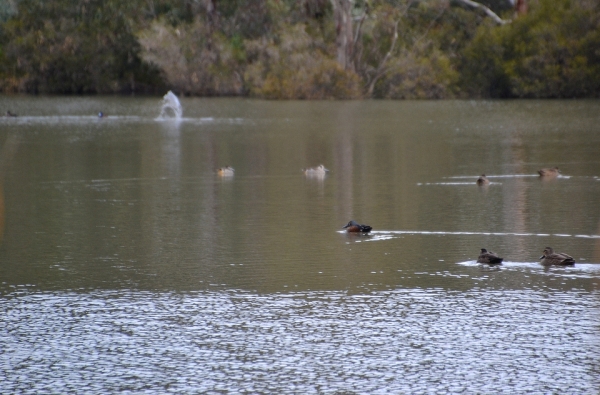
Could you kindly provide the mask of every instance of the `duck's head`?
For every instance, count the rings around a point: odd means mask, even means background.
[[[543,251],[543,255],[538,259],[542,259],[554,253],[553,249],[550,247],[546,247]]]
[[[359,224],[352,220],[350,221],[349,221],[347,225],[342,228],[345,228],[343,229],[348,228],[352,226],[359,226]]]

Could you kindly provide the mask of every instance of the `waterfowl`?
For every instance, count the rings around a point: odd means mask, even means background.
[[[575,263],[574,258],[564,253],[555,253],[551,247],[546,247],[543,251],[543,255],[538,259],[541,259],[541,264],[545,266],[557,265],[562,266],[573,266]]]
[[[349,221],[347,225],[342,228],[347,229],[347,232],[358,232],[367,233],[371,231],[372,227],[368,225],[364,225],[356,223],[356,222],[352,220],[350,221]]]
[[[302,169],[303,173],[307,175],[325,175],[325,174],[330,171],[323,166],[322,164],[314,168],[310,168]]]
[[[538,174],[542,177],[555,177],[559,175],[560,173],[559,169],[558,167],[555,167],[551,168],[546,168],[538,170]]]
[[[233,176],[235,171],[232,167],[228,166],[225,166],[225,167],[217,169],[217,174],[221,176]]]
[[[477,263],[492,264],[501,264],[503,260],[504,259],[500,257],[499,258],[497,254],[491,251],[488,251],[484,248],[482,248],[480,254],[478,258]]]
[[[488,185],[490,182],[486,176],[487,175],[483,174],[476,180],[477,185]]]
[[[7,111],[6,112],[6,117],[17,117],[17,114],[13,113],[9,110]]]

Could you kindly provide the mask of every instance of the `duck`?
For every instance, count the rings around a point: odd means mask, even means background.
[[[483,174],[476,180],[477,185],[486,185],[490,184],[490,182],[488,178],[487,178],[485,174]]]
[[[551,168],[545,168],[538,170],[538,174],[542,177],[555,177],[559,175],[560,173],[560,171],[558,167],[555,167]]]
[[[491,251],[487,251],[485,248],[481,248],[481,252],[477,260],[477,263],[488,264],[501,264],[503,260],[504,259],[500,257],[495,253]]]
[[[221,176],[233,176],[235,171],[232,167],[228,166],[227,166],[217,169],[217,174]]]
[[[345,229],[349,232],[358,232],[367,233],[371,231],[372,227],[368,225],[359,224],[353,220],[349,221],[347,225],[342,228]]]
[[[314,168],[311,168],[301,169],[305,175],[325,175],[325,174],[330,171],[323,166],[322,164]]]
[[[563,253],[555,253],[551,247],[546,247],[543,251],[543,255],[538,259],[541,259],[541,264],[545,266],[557,265],[562,266],[574,266],[575,262],[574,258],[567,254]]]

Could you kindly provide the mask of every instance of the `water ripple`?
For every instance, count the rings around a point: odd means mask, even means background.
[[[0,378],[6,393],[126,392],[167,393],[296,393],[300,394],[369,393],[596,393],[600,390],[598,294],[576,291],[568,292],[489,290],[462,292],[433,289],[404,289],[355,295],[344,292],[317,292],[264,295],[238,291],[179,294],[122,291],[85,293],[37,293],[1,299],[4,323],[0,340]]]
[[[482,232],[460,231],[428,231],[420,230],[422,231],[410,230],[379,230],[377,231],[371,231],[369,235],[374,236],[366,240],[372,241],[393,239],[395,235],[468,235],[501,236],[526,236],[547,237],[551,236],[562,237],[586,238],[593,239],[600,239],[600,235],[596,235],[592,234],[588,235],[578,234],[553,234],[545,233],[501,232]],[[338,231],[338,233],[347,233],[343,231]]]

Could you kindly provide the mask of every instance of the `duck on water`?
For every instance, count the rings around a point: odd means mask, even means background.
[[[367,233],[371,231],[372,227],[368,225],[359,224],[352,220],[350,221],[349,221],[347,225],[343,227],[343,228],[347,230],[347,232],[355,232]]]

